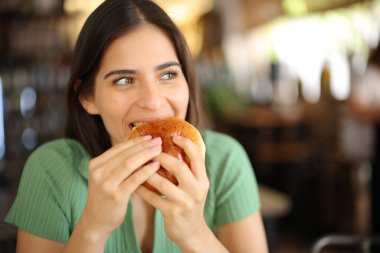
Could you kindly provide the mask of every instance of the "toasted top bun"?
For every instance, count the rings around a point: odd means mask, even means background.
[[[190,168],[190,163],[188,158],[184,151],[178,146],[174,143],[172,139],[174,135],[179,135],[188,138],[194,142],[198,147],[204,159],[205,155],[205,146],[200,133],[194,126],[186,121],[179,118],[172,117],[168,118],[151,122],[139,124],[135,127],[127,138],[129,140],[141,136],[150,135],[154,138],[159,136],[162,140],[162,151],[175,157],[180,160],[185,162]],[[176,178],[168,171],[161,167],[157,173],[165,177],[177,185],[178,183]],[[146,182],[145,186],[149,189],[158,192]]]

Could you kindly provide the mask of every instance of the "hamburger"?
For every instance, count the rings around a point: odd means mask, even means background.
[[[153,138],[160,137],[162,141],[162,152],[166,153],[173,156],[179,160],[185,162],[191,170],[189,159],[183,149],[182,149],[173,142],[173,136],[178,135],[188,138],[196,144],[203,155],[204,158],[205,154],[205,146],[200,133],[193,125],[186,121],[179,118],[173,117],[159,120],[145,123],[135,123],[132,129],[132,131],[127,138],[127,140],[135,138],[140,136],[151,135]],[[178,185],[178,182],[174,175],[162,167],[160,167],[157,173],[171,181],[173,184]],[[157,190],[146,182],[143,185],[152,191],[159,193]]]

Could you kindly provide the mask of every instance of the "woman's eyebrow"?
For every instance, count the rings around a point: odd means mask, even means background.
[[[157,71],[162,70],[172,66],[177,66],[181,68],[181,64],[177,62],[173,61],[168,61],[170,62],[166,62],[157,66],[154,68],[156,72]]]
[[[120,75],[124,74],[133,75],[137,73],[137,71],[136,70],[126,69],[121,69],[119,70],[114,70],[107,73],[104,77],[104,79],[105,79],[110,76],[113,75]]]
[[[105,79],[112,75],[121,75],[123,74],[134,75],[138,72],[136,70],[128,69],[122,69],[118,70],[115,70],[111,71],[106,74],[105,73],[104,79]],[[155,67],[154,70],[157,71],[165,69],[172,66],[177,66],[181,68],[181,64],[177,63],[179,62],[172,61],[168,61],[170,62],[166,62]]]

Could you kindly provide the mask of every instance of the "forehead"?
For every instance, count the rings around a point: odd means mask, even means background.
[[[143,24],[115,39],[106,50],[103,56],[101,67],[105,65],[119,65],[121,64],[126,66],[130,65],[137,68],[140,65],[158,64],[167,61],[178,61],[175,48],[172,42],[166,34],[162,30],[155,26],[150,24]]]

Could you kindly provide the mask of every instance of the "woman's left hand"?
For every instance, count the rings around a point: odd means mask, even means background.
[[[209,233],[209,229],[204,218],[204,208],[209,186],[209,182],[206,171],[205,165],[204,156],[195,144],[190,139],[179,136],[173,136],[174,143],[183,149],[189,158],[191,169],[183,162],[168,154],[162,153],[155,159],[160,162],[161,166],[170,172],[177,178],[178,184],[177,186],[165,178],[157,174],[151,177],[147,182],[154,187],[166,197],[163,197],[158,194],[153,192],[142,186],[138,188],[137,192],[143,199],[162,212],[165,223],[165,229],[167,234],[170,239],[181,247],[186,248],[199,242],[202,236]]]

